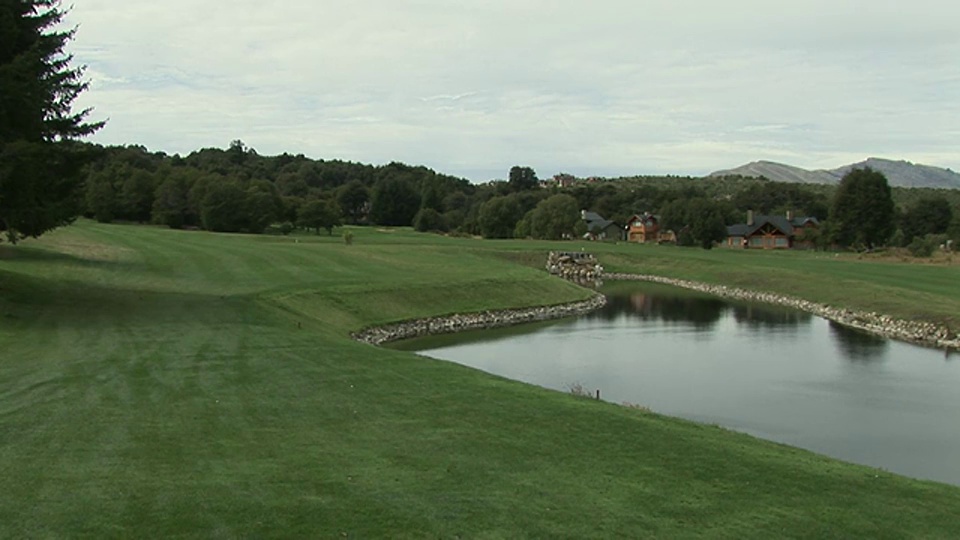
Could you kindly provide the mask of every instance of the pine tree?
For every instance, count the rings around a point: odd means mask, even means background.
[[[90,151],[75,140],[101,128],[104,122],[86,122],[90,108],[74,113],[71,104],[89,85],[83,78],[84,67],[71,67],[72,56],[64,52],[65,45],[73,38],[76,29],[57,30],[65,15],[58,0],[0,0],[0,231],[12,242],[27,236],[36,237],[53,228],[70,223],[78,214],[82,192],[80,169],[89,158]]]

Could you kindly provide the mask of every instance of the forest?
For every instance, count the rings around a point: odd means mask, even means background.
[[[418,230],[493,238],[526,237],[556,239],[587,233],[579,211],[588,209],[622,225],[633,215],[647,212],[659,215],[665,227],[675,230],[713,231],[681,237],[681,243],[699,245],[704,234],[721,241],[723,226],[743,222],[745,213],[810,215],[829,225],[837,186],[779,183],[756,178],[653,176],[578,179],[563,173],[542,181],[531,167],[516,166],[505,172],[507,178],[478,184],[424,167],[394,162],[380,166],[337,160],[313,159],[300,155],[263,156],[236,139],[226,149],[204,148],[184,157],[151,151],[138,145],[106,147],[91,145],[97,158],[84,171],[83,215],[104,222],[131,222],[160,224],[175,228],[197,228],[219,232],[271,233],[288,234],[296,229],[332,232],[339,225],[412,226]],[[907,246],[917,237],[958,232],[955,216],[960,216],[960,191],[893,188],[893,226],[884,243]],[[710,222],[695,227],[697,220]]]

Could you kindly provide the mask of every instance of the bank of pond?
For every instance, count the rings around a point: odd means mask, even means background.
[[[720,426],[908,476],[960,485],[960,430],[956,430],[956,411],[960,409],[960,354],[880,338],[794,309],[732,301],[658,284],[620,283],[602,288],[608,302],[601,309],[573,318],[514,327],[418,338],[390,345],[490,372],[497,375],[561,391],[577,388],[611,402],[645,406],[656,412]]]

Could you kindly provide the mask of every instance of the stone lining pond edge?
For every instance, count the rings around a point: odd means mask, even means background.
[[[604,273],[603,278],[607,280],[626,281],[643,281],[664,284],[702,292],[725,298],[778,305],[800,310],[840,324],[886,338],[945,349],[960,350],[960,336],[951,333],[947,327],[927,322],[898,319],[890,316],[873,312],[858,311],[834,307],[793,297],[775,294],[654,275],[614,273]]]
[[[374,345],[380,345],[388,342],[430,335],[451,333],[479,329],[489,329],[578,316],[600,309],[608,303],[606,297],[598,293],[587,300],[550,306],[496,310],[423,318],[367,328],[351,334],[352,339]]]
[[[669,285],[735,300],[766,303],[797,309],[840,324],[886,338],[945,349],[960,350],[960,336],[951,333],[947,327],[927,322],[898,319],[883,314],[839,308],[788,296],[654,275],[615,273],[605,273],[603,279],[617,281],[642,281]],[[597,310],[606,304],[606,297],[598,293],[587,300],[550,306],[496,310],[422,318],[367,328],[351,334],[352,339],[374,345],[418,337],[481,329],[489,329],[577,316]]]

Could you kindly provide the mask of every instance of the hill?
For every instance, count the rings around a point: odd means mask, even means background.
[[[728,176],[764,177],[773,181],[795,183],[836,184],[839,179],[828,171],[810,171],[805,169],[771,161],[757,161],[732,169],[717,171],[710,174],[711,177]]]
[[[736,168],[713,172],[709,176],[714,177],[738,175],[748,177],[764,177],[772,181],[796,183],[836,184],[846,173],[855,168],[869,167],[881,172],[886,176],[892,187],[960,189],[960,174],[948,169],[913,163],[906,161],[897,161],[878,158],[870,158],[864,161],[839,167],[831,170],[818,170],[812,171],[780,163],[768,161],[757,161]]]

